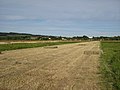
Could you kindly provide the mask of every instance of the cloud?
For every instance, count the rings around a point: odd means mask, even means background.
[[[0,8],[1,7],[4,9],[0,11],[2,11],[3,15],[7,13],[4,12],[10,12],[6,14],[9,15],[14,14],[13,16],[7,17],[12,19],[15,18],[24,18],[20,16],[22,16],[34,18],[40,19],[55,20],[120,20],[120,1],[118,0],[43,0],[9,0],[1,0],[2,4],[1,2]],[[14,12],[12,12],[13,10],[14,8]],[[4,10],[6,11],[3,11]],[[15,15],[17,16],[14,16]]]
[[[81,34],[93,32],[91,35],[96,33],[99,34],[96,32],[104,32],[104,30],[109,33],[109,31],[114,31],[119,33],[120,25],[120,0],[0,0],[0,26],[4,26],[2,27],[0,27],[0,30],[15,30],[16,28],[16,31],[25,31],[29,30],[32,32],[42,33],[42,32],[50,34],[49,33],[59,34],[59,33],[63,34],[62,32],[70,34],[72,35],[76,33],[74,32],[83,33]],[[10,27],[16,27],[14,28],[8,28]]]
[[[27,19],[25,17],[21,16],[9,15],[0,15],[0,20],[20,20]]]

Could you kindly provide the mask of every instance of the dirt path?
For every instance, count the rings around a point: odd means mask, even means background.
[[[0,54],[0,90],[100,90],[99,84],[99,73],[98,69],[99,65],[98,58],[99,60],[99,42],[86,42],[84,43],[70,44],[66,45],[62,45],[58,46],[58,48],[49,47],[45,48],[34,48],[28,49],[16,50],[5,52],[2,54]]]

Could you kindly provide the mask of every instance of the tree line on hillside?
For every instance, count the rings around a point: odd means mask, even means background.
[[[54,36],[40,35],[35,35],[23,33],[13,33],[15,32],[6,33],[0,32],[0,40],[120,40],[120,36],[108,37],[101,36],[99,37],[95,37],[89,38],[89,37],[85,35],[81,36],[67,37],[58,36]]]
[[[110,37],[101,36],[99,37],[92,37],[92,40],[120,40],[120,36],[116,36]]]

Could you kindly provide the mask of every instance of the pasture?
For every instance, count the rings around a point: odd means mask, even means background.
[[[104,84],[106,88],[106,90],[120,90],[120,42],[112,41],[108,41],[110,42],[101,42],[101,48],[103,51],[103,53],[101,57],[101,71],[103,75],[104,83]]]

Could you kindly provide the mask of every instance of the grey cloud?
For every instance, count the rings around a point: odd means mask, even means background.
[[[6,11],[0,10],[4,13],[1,14],[5,15],[3,14],[7,11],[13,11],[11,10],[15,9],[14,12],[10,12],[6,14],[10,15],[17,15],[34,18],[52,20],[70,20],[74,19],[79,20],[120,20],[120,1],[118,0],[0,0],[1,3],[0,6],[1,7],[7,8]]]
[[[0,0],[0,30],[7,31],[21,31],[26,32],[28,29],[29,31],[28,32],[33,33],[31,32],[45,34],[55,34],[59,35],[59,33],[65,35],[69,34],[72,35],[82,34],[97,35],[103,34],[105,31],[106,33],[105,34],[109,34],[110,31],[110,35],[115,34],[120,34],[120,0]]]

